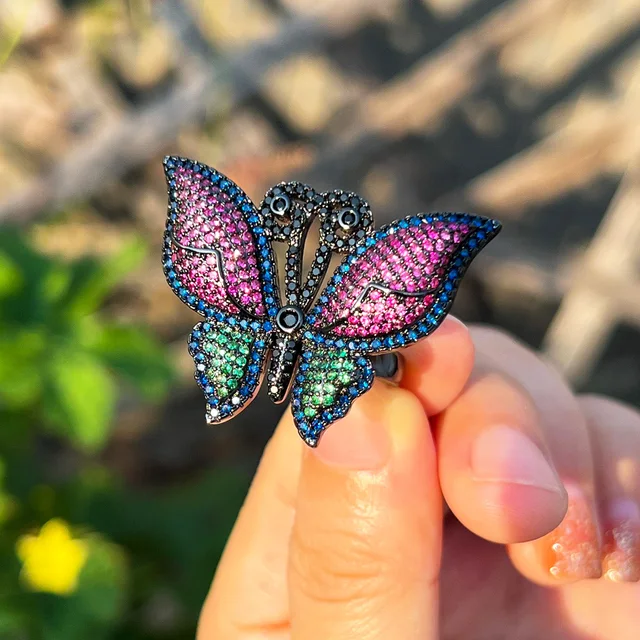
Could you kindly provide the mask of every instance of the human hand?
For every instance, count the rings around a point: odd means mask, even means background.
[[[640,638],[640,585],[631,583],[640,580],[640,413],[615,401],[596,396],[575,396],[557,373],[536,354],[499,331],[479,326],[470,330],[450,316],[430,338],[404,350],[404,371],[400,388],[378,380],[373,391],[358,399],[347,416],[328,430],[315,451],[301,443],[287,411],[268,446],[217,571],[200,620],[198,640],[432,640],[436,639],[495,640],[502,638],[525,640],[630,640]]]

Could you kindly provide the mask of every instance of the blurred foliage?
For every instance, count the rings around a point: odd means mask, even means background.
[[[31,424],[35,421],[55,433],[66,437],[78,448],[86,452],[97,452],[105,443],[116,405],[116,376],[129,382],[151,400],[162,397],[171,378],[171,369],[162,349],[143,328],[112,323],[102,319],[96,312],[120,280],[139,263],[145,253],[144,246],[139,239],[130,240],[119,252],[107,259],[87,257],[69,263],[42,255],[35,251],[18,232],[4,229],[0,238],[0,353],[0,409],[9,414],[9,423],[29,412]]]
[[[109,258],[84,257],[71,262],[39,253],[22,232],[2,227],[0,237],[0,497],[0,639],[69,640],[112,638],[193,637],[195,620],[228,531],[246,488],[244,473],[216,472],[165,493],[153,494],[125,487],[101,456],[114,425],[120,391],[129,387],[138,393],[142,402],[161,402],[174,376],[165,348],[143,327],[110,320],[103,309],[117,286],[140,262],[146,253],[144,242],[133,237]]]

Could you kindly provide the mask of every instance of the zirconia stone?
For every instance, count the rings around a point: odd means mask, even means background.
[[[332,349],[319,348],[305,359],[306,368],[305,378],[301,383],[301,392],[300,397],[303,413],[307,418],[320,416],[322,412],[334,408],[348,388],[357,386],[360,375],[360,371],[354,362],[348,358],[345,348],[336,352]]]
[[[245,330],[227,325],[220,322],[212,321],[206,332],[204,346],[204,352],[212,355],[206,364],[207,375],[213,386],[213,395],[222,400],[226,399],[237,393],[246,374],[252,344],[255,339],[255,335]]]

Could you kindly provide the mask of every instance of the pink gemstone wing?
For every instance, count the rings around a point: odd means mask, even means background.
[[[450,307],[463,274],[473,258],[486,243],[498,233],[500,226],[497,221],[472,215],[442,213],[414,216],[388,225],[361,243],[339,266],[308,318],[309,333],[324,338],[341,339],[362,352],[382,351],[413,342],[433,331],[440,323]]]
[[[265,318],[268,312],[264,286],[275,287],[276,283],[270,244],[263,233],[260,215],[246,195],[230,180],[210,167],[181,158],[167,157],[164,164],[169,190],[169,207],[165,240],[164,263],[166,277],[176,294],[187,304],[203,315],[219,312],[230,314],[246,313],[256,318]]]

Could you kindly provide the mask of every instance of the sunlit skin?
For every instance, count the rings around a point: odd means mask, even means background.
[[[267,448],[216,574],[200,620],[198,640],[390,640],[540,640],[637,640],[640,627],[640,475],[640,413],[607,398],[575,395],[548,363],[504,333],[480,326],[469,329],[450,316],[430,338],[405,350],[404,373],[399,388],[377,380],[371,392],[356,401],[350,413],[327,431],[316,450],[304,447],[286,412]]]

